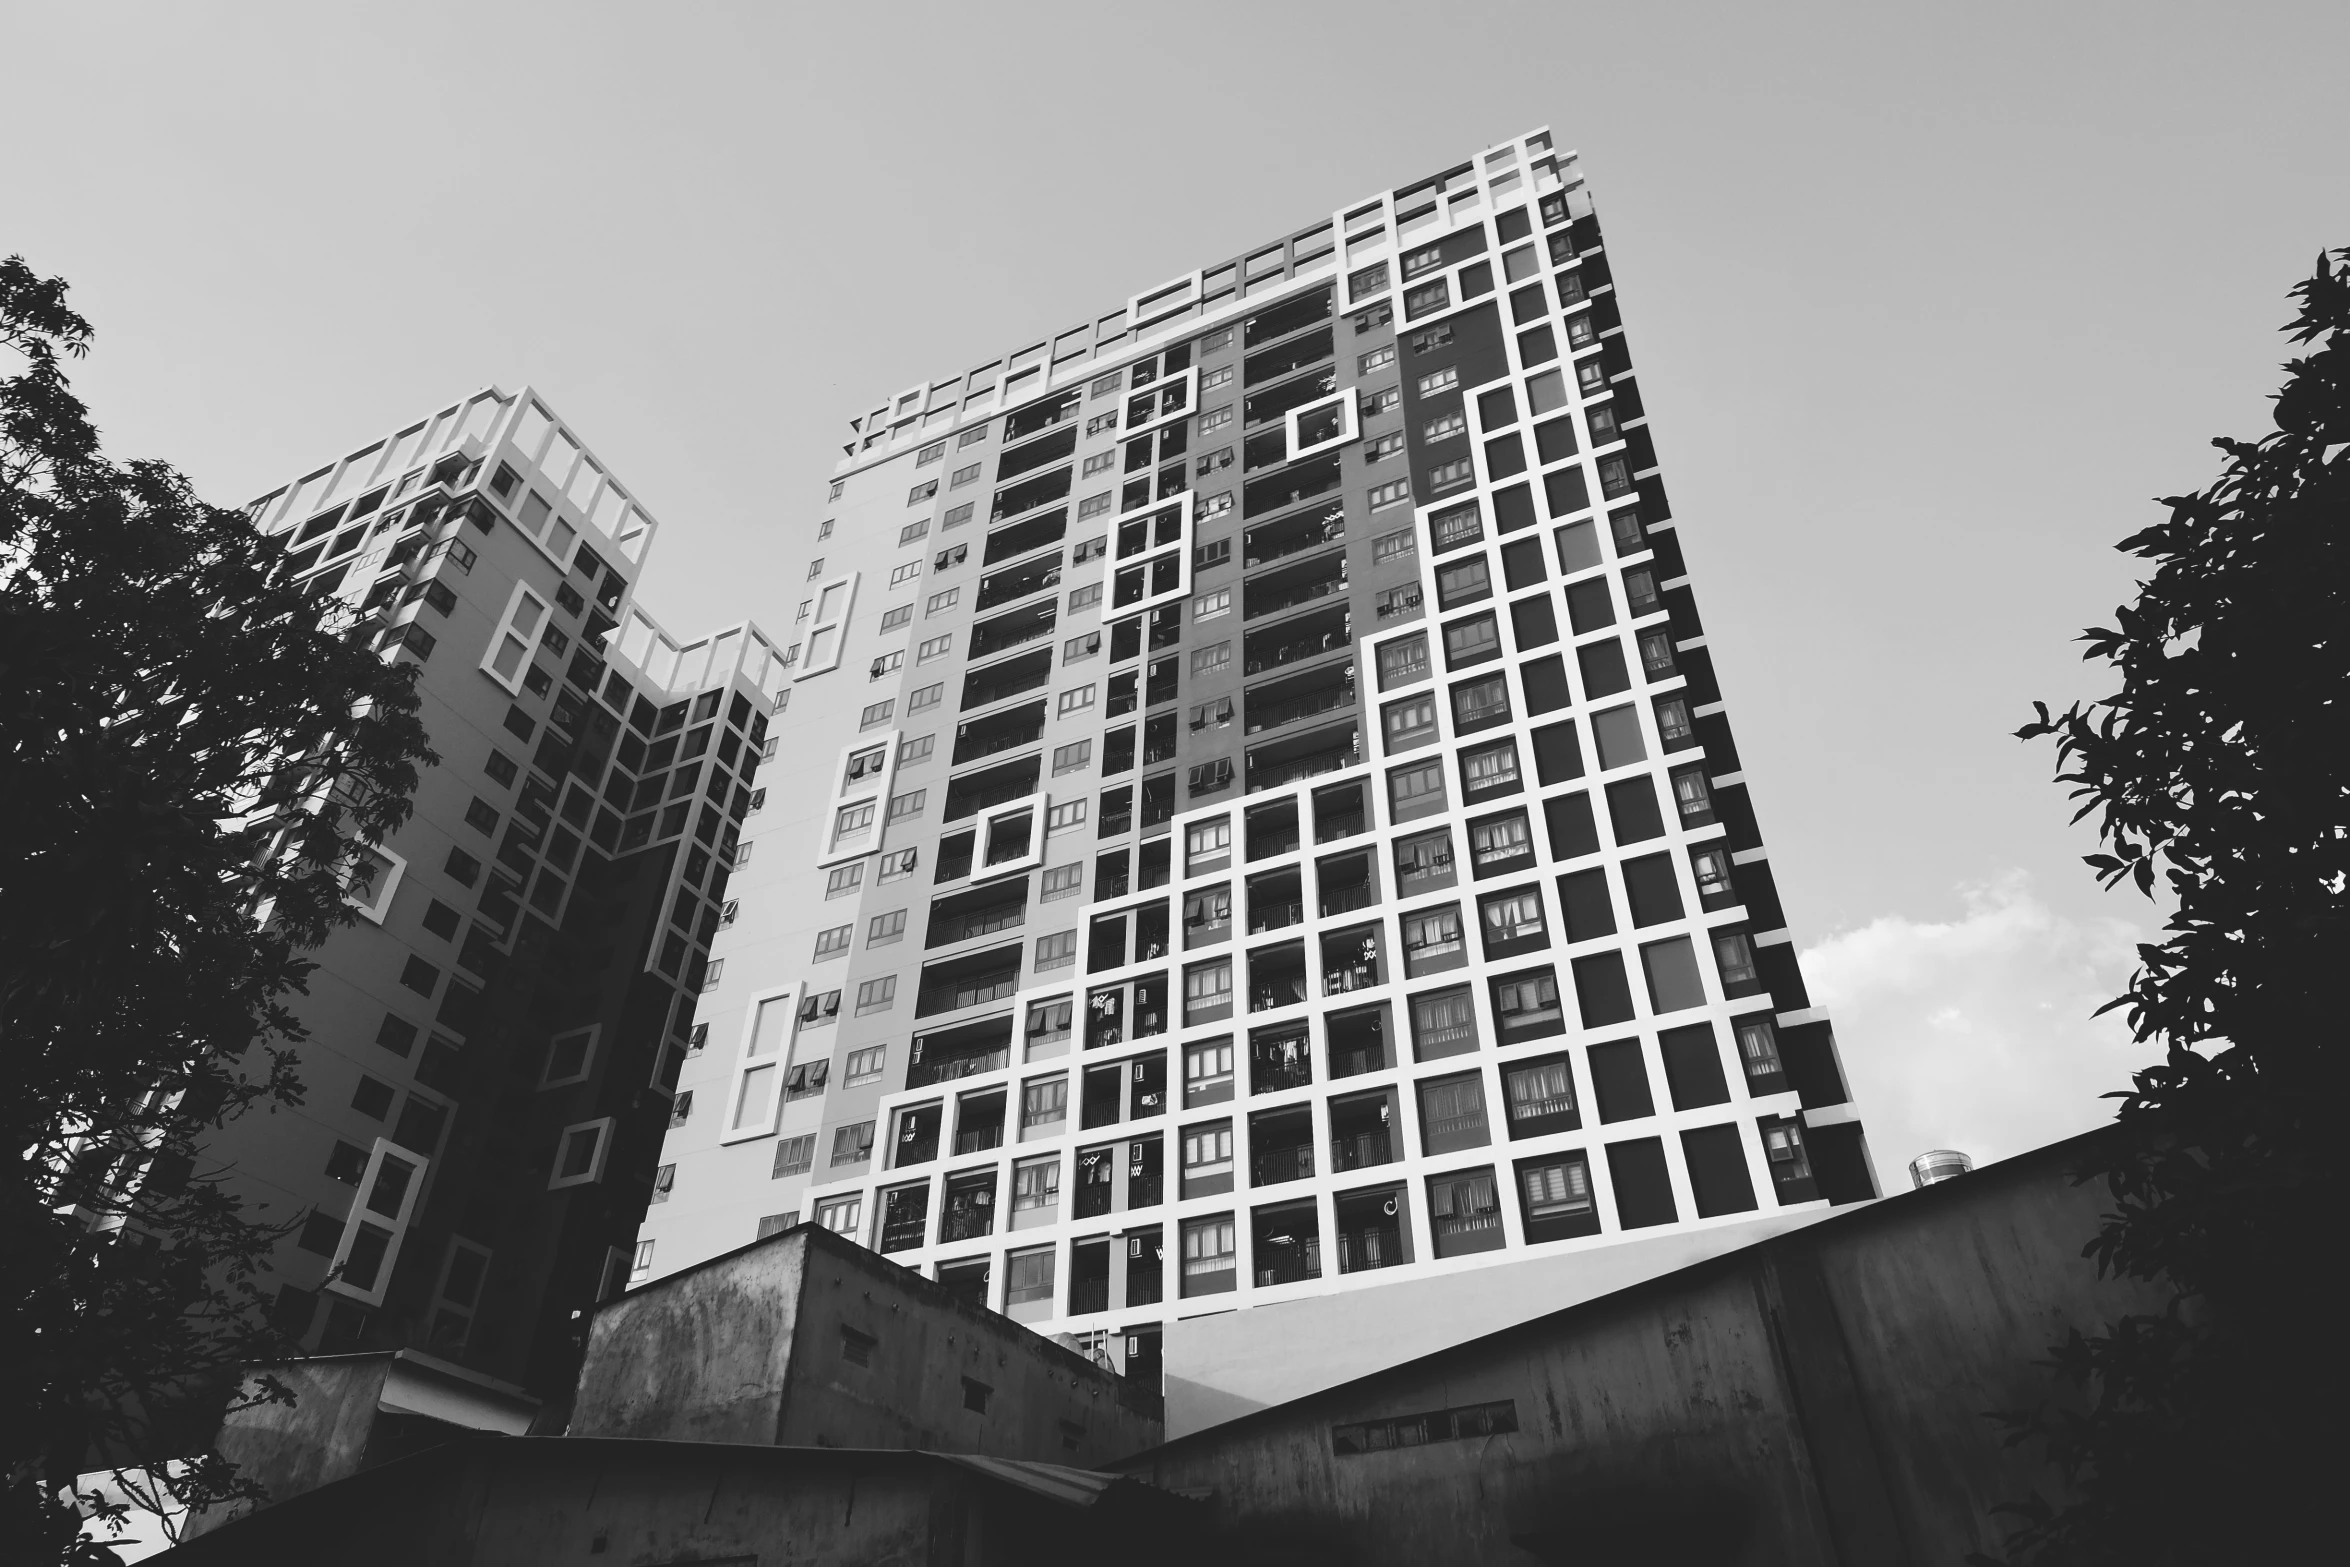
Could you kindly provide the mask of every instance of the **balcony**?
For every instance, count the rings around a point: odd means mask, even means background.
[[[993,1233],[996,1190],[995,1172],[990,1170],[982,1174],[951,1179],[947,1183],[940,1239],[944,1243],[982,1238]]]
[[[1359,737],[1353,723],[1315,730],[1247,752],[1248,791],[1272,788],[1354,766],[1361,761]]]
[[[1080,392],[1071,391],[1015,410],[1005,418],[1003,441],[1009,445],[1075,421],[1082,405]]]
[[[1041,757],[1030,757],[951,779],[945,797],[942,822],[951,823],[962,820],[994,806],[1036,793],[1041,774]]]
[[[1066,498],[1070,491],[1073,469],[1061,467],[997,491],[991,506],[990,522],[1021,515]]]
[[[1337,1078],[1384,1070],[1392,1061],[1387,1042],[1388,1012],[1382,1004],[1330,1016],[1327,1023],[1328,1075]]]
[[[991,566],[1000,561],[1015,559],[1063,539],[1067,533],[1068,509],[1063,507],[989,533],[984,542],[982,566]]]
[[[1269,432],[1280,437],[1284,452],[1286,448],[1286,417],[1290,411],[1330,395],[1338,387],[1334,368],[1324,368],[1251,394],[1243,402],[1244,425],[1251,427],[1278,419],[1285,422]]]
[[[921,1017],[979,1006],[1010,998],[1018,991],[1024,949],[1015,945],[924,966],[914,1015]],[[1003,1048],[1008,1058],[1010,1028],[1008,1018],[1003,1025]]]
[[[950,765],[958,766],[1034,743],[1041,737],[1046,719],[1047,704],[1041,701],[966,722],[958,726]]]
[[[1367,853],[1321,861],[1317,867],[1317,884],[1319,912],[1324,919],[1369,906],[1374,901],[1375,891]]]
[[[1070,456],[1074,451],[1078,435],[1073,411],[1056,421],[1057,432],[1047,437],[1008,447],[998,460],[997,483],[1004,483],[1058,462]]]
[[[1302,1024],[1252,1031],[1249,1042],[1250,1086],[1252,1094],[1270,1094],[1309,1085],[1312,1080],[1309,1032]],[[1308,1128],[1300,1137],[1311,1135]]]
[[[974,602],[974,612],[981,612],[1057,587],[1062,579],[1062,562],[1058,553],[1006,568],[982,578]]]
[[[1245,709],[1244,733],[1253,734],[1355,705],[1357,692],[1353,676],[1353,664],[1321,668],[1293,678],[1251,688],[1244,693]]]
[[[1378,927],[1374,925],[1322,937],[1323,983],[1325,995],[1337,995],[1374,987],[1383,982],[1379,954]]]
[[[1312,799],[1317,845],[1360,834],[1366,830],[1362,786],[1360,782],[1316,790]]]
[[[1027,901],[1026,883],[1024,879],[1011,883],[1008,894],[994,886],[932,901],[925,941],[926,949],[958,943],[1024,924]]]
[[[968,656],[973,660],[982,660],[1053,634],[1057,617],[1057,599],[1044,601],[993,619],[974,624],[970,633]]]
[[[1002,662],[966,674],[959,707],[963,711],[970,711],[1048,685],[1052,674],[1052,650],[1049,646],[1014,656]]]
[[[1338,488],[1341,481],[1340,459],[1336,454],[1298,463],[1244,486],[1243,514],[1246,519],[1255,519],[1326,494]]]
[[[1300,846],[1297,806],[1291,801],[1282,801],[1248,811],[1245,816],[1247,858],[1252,861],[1292,852]]]
[[[908,1065],[907,1086],[912,1089],[990,1071],[1010,1064],[1011,1028],[1007,1020],[992,1020],[915,1036]]]
[[[1301,874],[1295,868],[1251,877],[1247,883],[1249,934],[1258,934],[1302,923],[1304,912]]]
[[[1302,943],[1292,942],[1285,945],[1249,954],[1250,1011],[1255,1012],[1302,1004],[1308,1000]]]
[[[1295,337],[1248,356],[1243,364],[1243,386],[1254,387],[1277,380],[1305,367],[1331,358],[1335,350],[1334,333],[1329,327]]]
[[[1293,298],[1250,318],[1245,324],[1243,347],[1252,350],[1329,319],[1335,307],[1334,290],[1326,287]]]
[[[1252,570],[1323,545],[1342,542],[1346,534],[1343,504],[1332,504],[1251,529],[1243,537],[1243,568]]]
[[[1347,606],[1340,604],[1252,631],[1243,638],[1244,673],[1251,676],[1339,650],[1352,651],[1351,616]]]

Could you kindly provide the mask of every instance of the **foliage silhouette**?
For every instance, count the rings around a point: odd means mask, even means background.
[[[114,1561],[103,1542],[77,1540],[82,1516],[62,1492],[78,1472],[177,1459],[144,1478],[152,1502],[181,1507],[252,1494],[253,1487],[202,1445],[227,1397],[284,1397],[282,1388],[239,1389],[233,1368],[291,1348],[266,1320],[261,1285],[273,1246],[302,1215],[250,1210],[201,1156],[206,1133],[241,1114],[300,1102],[291,1048],[301,1035],[284,1004],[313,966],[301,955],[355,916],[347,892],[368,859],[353,844],[387,837],[406,818],[419,764],[430,764],[411,667],[383,659],[347,612],[273,575],[282,553],[239,512],[208,506],[164,463],[109,461],[62,365],[87,353],[92,328],[66,305],[66,286],[12,257],[0,263],[0,776],[0,1121],[12,1158],[0,1173],[0,1254],[7,1268],[0,1324],[0,1557],[13,1561]]]
[[[2052,1351],[2060,1398],[2003,1416],[2014,1442],[2041,1442],[2067,1482],[2062,1500],[2034,1496],[2009,1507],[2008,1560],[2045,1565],[2290,1560],[2325,1533],[2317,1512],[2336,1477],[2317,1424],[2335,1415],[2331,1235],[2341,1227],[2344,1020],[2334,993],[2350,962],[2350,450],[2350,248],[2319,259],[2287,333],[2310,351],[2287,364],[2273,433],[2257,442],[2215,440],[2229,461],[2209,490],[2164,500],[2171,516],[2117,546],[2156,564],[2135,601],[2083,640],[2122,677],[2117,694],[2052,716],[2044,704],[2019,738],[2056,737],[2060,772],[2105,846],[2087,859],[2105,885],[2166,892],[2177,906],[2120,999],[2137,1038],[2166,1048],[2119,1098],[2118,1128],[2082,1179],[2103,1179],[2116,1205],[2085,1252],[2102,1271],[2159,1283],[2173,1294],[2168,1310],[2071,1337]]]

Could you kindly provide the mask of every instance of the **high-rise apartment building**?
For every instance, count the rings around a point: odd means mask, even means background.
[[[533,392],[488,388],[255,501],[249,514],[285,542],[285,570],[357,618],[387,657],[418,664],[423,719],[440,764],[423,772],[411,822],[376,850],[376,872],[353,890],[363,918],[312,955],[319,966],[294,1008],[310,1035],[298,1049],[306,1103],[233,1121],[205,1151],[271,1219],[302,1221],[277,1256],[279,1320],[319,1351],[411,1347],[495,1380],[553,1396],[569,1388],[582,1312],[620,1283],[645,1203],[712,937],[725,920],[727,867],[758,796],[755,780],[783,670],[781,650],[749,624],[681,644],[634,604],[635,586],[657,527],[642,505]]]
[[[746,834],[633,1272],[651,1279],[810,1218],[1046,1332],[1066,1333],[1149,1376],[1161,1321],[1874,1195],[1829,1025],[1805,996],[1668,505],[1598,223],[1575,163],[1539,131],[1160,287],[967,373],[903,389],[863,414],[808,535],[792,616],[780,768]]]

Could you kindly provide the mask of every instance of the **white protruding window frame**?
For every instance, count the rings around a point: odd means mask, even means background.
[[[798,1014],[808,986],[803,981],[788,986],[757,992],[746,998],[746,1013],[737,1056],[728,1080],[728,1091],[721,1105],[720,1142],[721,1146],[775,1135],[783,1103],[784,1087],[798,1030]],[[771,1006],[779,1009],[780,1031],[762,1047],[758,1032],[761,1015]],[[745,1095],[757,1094],[758,1104],[746,1106]],[[761,1080],[755,1077],[762,1068],[769,1074]]]
[[[591,1024],[584,1027],[562,1030],[550,1036],[547,1042],[547,1057],[542,1066],[542,1076],[538,1088],[547,1089],[571,1085],[586,1080],[592,1071],[600,1038],[600,1024]],[[587,1035],[587,1044],[579,1069],[575,1074],[559,1078],[546,1075],[552,1069],[555,1047],[559,1042],[582,1034]]]
[[[525,582],[517,582],[505,611],[491,637],[479,666],[481,671],[511,695],[521,695],[525,675],[533,660],[539,637],[553,612],[552,603]],[[504,641],[511,636],[522,644],[522,655],[511,677],[499,673],[495,666]],[[516,631],[517,613],[526,601],[536,606],[538,613],[532,618],[530,633]]]
[[[1359,438],[1360,430],[1356,388],[1349,387],[1327,397],[1293,408],[1286,415],[1286,438],[1289,456],[1292,461],[1333,451]],[[1332,439],[1308,446],[1301,443],[1300,427],[1302,419],[1336,404],[1341,412],[1342,432]]]
[[[601,1179],[613,1140],[614,1118],[606,1116],[564,1126],[559,1136],[548,1184],[549,1191],[596,1183]],[[564,1154],[575,1134],[593,1132],[597,1140],[594,1154],[587,1171],[578,1175],[566,1176],[560,1173]]]
[[[883,851],[891,826],[884,803],[892,791],[899,766],[899,749],[904,732],[896,727],[863,735],[840,750],[833,774],[835,780],[832,796],[822,820],[822,836],[815,861],[817,869],[827,869]],[[836,826],[844,809],[869,802],[877,808],[872,828],[846,847],[835,845]],[[846,777],[850,757],[878,746],[884,749],[881,770],[850,784]]]
[[[841,665],[848,623],[853,612],[860,574],[852,571],[820,581],[814,596],[815,610],[809,627],[801,642],[803,653],[799,667],[793,677],[795,681],[831,671]],[[828,617],[824,613],[825,600],[836,587],[842,590],[837,612]]]
[[[432,1164],[428,1158],[380,1136],[376,1138],[330,1264],[325,1288],[372,1307],[382,1304],[411,1219],[419,1203]],[[391,1232],[374,1288],[366,1290],[346,1282],[341,1276],[361,1222],[372,1222]],[[387,1157],[397,1157],[413,1164],[416,1172],[404,1191],[399,1213],[389,1217],[365,1206]]]
[[[373,843],[356,843],[354,848],[376,856],[388,866],[379,885],[372,888],[370,897],[366,902],[346,894],[345,901],[364,918],[378,925],[383,924],[396,889],[404,876],[407,865],[406,858]]]
[[[977,815],[970,880],[974,884],[1036,869],[1042,862],[1049,821],[1050,799],[1047,793],[1040,791],[987,808]],[[986,863],[986,854],[997,823],[1025,812],[1034,812],[1029,852],[1025,855],[991,865]]]

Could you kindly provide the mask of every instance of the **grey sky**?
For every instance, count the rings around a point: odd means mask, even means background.
[[[1839,1031],[1864,1091],[1934,1046],[1921,1021],[1962,1012],[1956,993],[2044,988],[2048,1038],[2017,1038],[1982,1116],[1870,1116],[1880,1164],[1965,1135],[2001,1154],[2084,1121],[2079,980],[1997,976],[1999,944],[1921,937],[2021,894],[2119,981],[2128,953],[2105,921],[2153,923],[2143,905],[2094,891],[2044,751],[2008,739],[2032,699],[2086,689],[2070,638],[2127,594],[2130,570],[2109,544],[2158,515],[2145,500],[2210,478],[2209,436],[2264,432],[2290,287],[2322,246],[2350,244],[2350,166],[2338,111],[2350,13],[2342,4],[1839,6],[999,4],[984,6],[13,5],[0,129],[0,247],[70,279],[101,344],[77,378],[118,453],[167,457],[231,503],[483,381],[536,384],[665,522],[647,603],[681,631],[749,615],[780,624],[848,417],[889,390],[955,372],[1539,122],[1582,155],[1614,257],[1630,338],[1758,807],[1799,941],[1906,930],[1942,964],[1902,1006],[1843,1017]],[[2039,1060],[2068,1112],[2032,1106]]]

